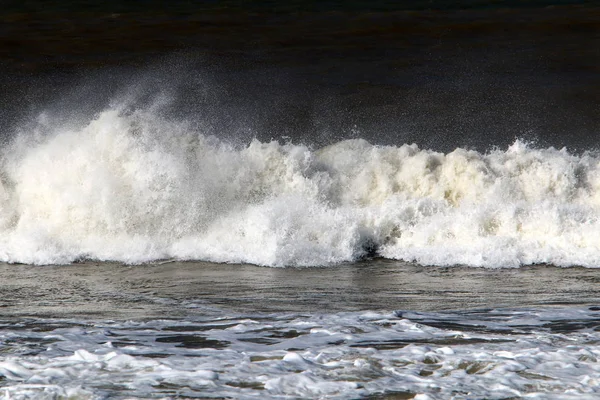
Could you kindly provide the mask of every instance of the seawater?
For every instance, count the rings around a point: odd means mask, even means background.
[[[0,337],[7,352],[0,363],[0,372],[5,378],[2,391],[6,398],[224,398],[387,398],[427,399],[436,398],[596,398],[599,383],[598,349],[598,309],[581,308],[567,311],[525,309],[462,313],[382,313],[378,312],[298,314],[225,314],[215,318],[188,319],[184,321],[161,320],[137,322],[88,322],[68,320],[5,322],[0,325]]]
[[[175,2],[166,9],[151,1],[132,7],[109,1],[97,6],[71,1],[34,10],[28,3],[9,5],[2,17],[0,76],[0,399],[175,399],[179,398],[284,399],[593,399],[599,397],[600,293],[598,289],[600,161],[597,143],[600,40],[597,9],[588,1],[483,2],[324,2],[320,5],[229,2],[203,5]]]
[[[464,267],[439,268],[379,259],[322,268],[274,268],[189,262],[128,266],[117,263],[86,263],[58,266],[0,265],[3,316],[0,320],[0,397],[14,399],[241,398],[419,399],[592,398],[598,397],[599,365],[600,294],[594,269],[537,266],[506,270]]]

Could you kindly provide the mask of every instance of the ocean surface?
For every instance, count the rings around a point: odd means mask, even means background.
[[[73,1],[55,2],[42,9],[33,2],[9,2],[0,15],[0,399],[169,399],[174,398],[259,399],[596,399],[600,391],[600,5],[582,1],[463,1],[392,2],[175,2],[171,4]]]

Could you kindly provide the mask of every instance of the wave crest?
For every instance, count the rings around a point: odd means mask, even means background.
[[[4,149],[0,190],[0,260],[11,262],[44,264],[69,262],[80,259],[111,260],[132,263],[171,258],[248,263],[272,266],[326,265],[375,255],[427,264],[514,267],[526,264],[547,263],[562,266],[581,265],[595,268],[600,254],[600,225],[597,218],[600,204],[599,157],[591,153],[576,156],[565,150],[535,148],[517,140],[509,149],[482,153],[460,148],[446,154],[420,149],[417,145],[377,146],[360,139],[343,141],[315,151],[304,145],[252,142],[244,147],[234,146],[198,131],[183,123],[168,122],[149,110],[128,111],[108,109],[80,129],[52,128],[47,134],[22,134]]]

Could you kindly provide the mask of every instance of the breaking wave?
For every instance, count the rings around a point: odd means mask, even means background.
[[[537,148],[517,140],[512,146],[483,153],[460,148],[446,154],[422,149],[416,145],[378,146],[361,139],[343,141],[317,150],[299,144],[253,141],[241,147],[204,134],[192,125],[162,118],[151,109],[135,110],[112,106],[82,126],[72,129],[40,119],[34,129],[24,130],[3,147],[0,192],[0,261],[20,263],[49,264],[91,259],[138,263],[161,259],[200,260],[273,266],[306,266],[325,265],[375,256],[412,261],[428,265],[462,265],[492,267],[515,267],[528,264],[547,263],[559,266],[597,266],[600,258],[600,156],[591,152],[575,155],[565,149]]]

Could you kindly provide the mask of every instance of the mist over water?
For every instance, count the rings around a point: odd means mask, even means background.
[[[269,2],[242,4],[237,1],[199,6],[176,2],[166,11],[151,2],[143,6],[129,6],[108,2],[100,6],[74,1],[28,14],[27,4],[10,7],[2,20],[8,34],[0,38],[9,50],[0,65],[4,78],[0,79],[2,131],[5,135],[48,109],[63,114],[68,121],[79,118],[84,121],[109,107],[116,97],[145,98],[167,91],[173,100],[169,115],[198,124],[218,137],[247,143],[254,137],[263,142],[288,137],[292,142],[318,148],[343,140],[362,138],[374,144],[388,145],[417,144],[422,148],[448,152],[458,147],[487,151],[495,146],[506,147],[519,138],[544,147],[567,148],[579,152],[595,148],[598,129],[600,40],[596,27],[599,16],[595,7],[561,1],[531,2],[412,2],[403,5],[387,2],[333,2],[276,4]]]
[[[397,61],[370,59],[382,56],[376,52],[365,59],[345,53],[334,58],[327,53],[313,64],[295,64],[293,60],[272,62],[270,55],[252,53],[226,57],[194,53],[165,56],[142,67],[114,66],[63,73],[49,73],[13,78],[19,82],[6,85],[2,111],[3,125],[1,131],[5,138],[43,114],[61,117],[68,124],[83,123],[116,103],[126,101],[136,108],[164,96],[170,100],[161,111],[163,117],[195,124],[204,132],[237,143],[248,143],[251,139],[288,141],[318,148],[346,139],[362,138],[374,144],[395,145],[416,143],[423,148],[446,152],[462,147],[485,152],[497,146],[506,147],[518,138],[545,147],[567,148],[579,152],[596,148],[595,135],[600,126],[597,116],[599,103],[595,90],[599,83],[594,71],[579,71],[573,74],[561,73],[529,59],[536,57],[526,50],[502,50],[504,54],[487,55],[480,50],[425,54],[413,49],[417,54],[405,55],[398,49],[392,59],[411,59],[415,64],[399,65]]]

